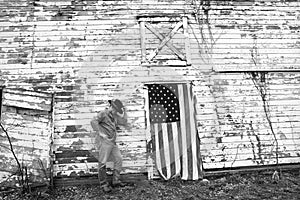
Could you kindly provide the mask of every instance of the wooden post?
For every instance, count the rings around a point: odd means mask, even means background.
[[[188,29],[188,22],[187,17],[183,17],[183,28],[185,39],[185,45],[186,57],[186,61],[187,65],[191,65],[191,58],[190,43]]]
[[[3,93],[3,88],[5,87],[0,85],[0,124],[1,122],[2,108],[2,103]]]
[[[50,158],[50,186],[52,190],[54,187],[54,166],[53,166],[55,158],[53,146],[54,144],[54,123],[55,115],[54,111],[55,101],[55,93],[52,93],[51,100],[51,109],[49,113],[51,115],[50,134],[50,150],[49,154]]]
[[[146,132],[146,140],[147,144],[151,141],[152,137],[151,138],[150,125],[150,120],[149,115],[150,117],[149,110],[149,102],[148,91],[148,87],[146,90],[146,84],[144,87],[145,109],[145,114]],[[147,164],[148,178],[149,180],[153,178],[153,160],[149,150],[147,149]],[[147,147],[148,148],[148,145],[146,145]]]
[[[146,60],[146,48],[145,33],[145,21],[140,21],[140,34],[141,42],[140,40],[141,44],[141,50],[142,58],[142,62],[143,64]]]

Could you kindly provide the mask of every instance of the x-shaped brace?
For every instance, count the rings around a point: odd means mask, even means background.
[[[177,31],[183,24],[182,22],[178,22],[174,28],[170,31],[166,37],[165,37],[160,33],[159,33],[157,29],[156,29],[149,23],[145,23],[145,25],[159,40],[160,38],[160,43],[158,47],[151,52],[149,56],[147,56],[147,60],[149,61],[153,59],[165,45],[169,47],[181,60],[185,60],[186,59],[184,55],[175,47],[174,47],[172,43],[169,43],[169,40],[175,35]]]

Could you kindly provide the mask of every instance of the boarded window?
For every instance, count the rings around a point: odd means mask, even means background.
[[[167,17],[141,17],[139,18],[141,38],[141,44],[142,64],[149,65],[153,64],[154,65],[158,64],[162,65],[190,65],[190,46],[188,32],[188,22],[186,17]]]

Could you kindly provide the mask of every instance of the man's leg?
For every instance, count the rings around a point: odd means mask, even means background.
[[[117,145],[113,145],[115,146],[112,149],[112,155],[114,163],[114,164],[113,181],[113,183],[112,181],[113,186],[125,186],[125,184],[121,182],[120,177],[120,173],[122,169],[122,156],[120,151]]]
[[[113,146],[114,145],[104,140],[103,140],[101,141],[100,142],[99,147],[98,166],[98,178],[100,186],[103,188],[104,192],[110,192],[111,190],[111,188],[107,179],[106,168],[106,163],[112,152]]]

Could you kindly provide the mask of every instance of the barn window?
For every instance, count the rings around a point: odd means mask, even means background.
[[[179,65],[183,66],[190,65],[190,46],[188,28],[188,21],[187,17],[175,16],[143,16],[138,18],[140,26],[141,50],[141,60],[143,65],[154,65],[158,64],[162,65]]]

